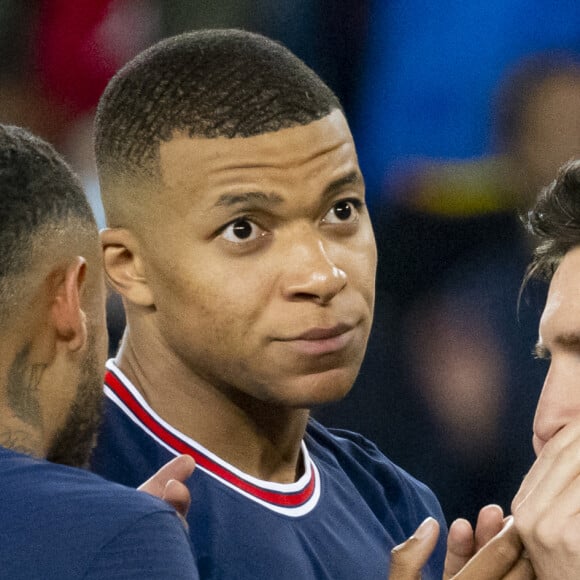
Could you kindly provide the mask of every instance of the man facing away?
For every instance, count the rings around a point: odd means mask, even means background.
[[[289,579],[326,578],[386,578],[391,549],[409,536],[427,516],[435,517],[443,530],[424,577],[441,579],[446,534],[443,516],[433,493],[385,458],[374,445],[354,433],[329,431],[308,416],[310,407],[343,397],[351,387],[364,355],[373,313],[376,254],[373,232],[364,199],[364,187],[350,130],[335,95],[308,67],[283,47],[263,37],[239,31],[197,31],[160,42],[131,61],[112,80],[100,101],[96,122],[96,155],[108,228],[102,235],[106,273],[111,284],[123,297],[128,324],[117,358],[107,364],[105,419],[92,467],[103,476],[130,485],[143,479],[178,452],[193,455],[198,467],[189,484],[193,499],[188,522],[200,577]]]
[[[18,127],[0,126],[0,379],[0,496],[2,500],[2,524],[0,528],[0,577],[13,579],[124,579],[197,578],[188,538],[174,510],[161,500],[104,480],[80,468],[87,463],[102,405],[102,368],[106,355],[105,292],[97,227],[78,180],[51,146]],[[168,476],[181,478],[193,469],[189,458]],[[144,488],[163,496],[163,484],[154,481]],[[65,464],[60,466],[43,458]]]

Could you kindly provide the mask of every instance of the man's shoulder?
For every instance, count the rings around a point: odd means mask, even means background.
[[[100,571],[112,569],[116,575],[126,570],[130,577],[155,578],[163,576],[146,574],[147,566],[168,566],[162,554],[178,555],[192,569],[191,551],[182,527],[172,508],[164,502],[146,493],[110,482],[90,472],[37,459],[22,454],[1,452],[0,457],[0,493],[4,504],[0,537],[0,569],[11,578],[33,578],[40,569],[46,571],[46,578],[86,578],[89,571],[98,578],[114,576]],[[128,552],[137,560],[126,560]],[[187,577],[182,574],[170,577]]]
[[[347,429],[327,427],[311,417],[306,430],[305,440],[311,452],[329,458],[334,457],[349,458],[354,462],[365,464],[383,464],[387,469],[399,470],[398,466],[380,451],[377,445],[359,433]]]
[[[319,465],[327,465],[330,470],[339,470],[352,480],[359,489],[372,488],[376,482],[386,493],[387,497],[396,498],[412,503],[419,501],[428,509],[440,514],[440,506],[434,494],[428,487],[392,461],[371,441],[362,435],[345,429],[328,428],[312,418],[307,426],[306,441],[310,453]]]
[[[21,509],[28,507],[41,506],[44,513],[52,511],[80,518],[85,517],[89,518],[97,516],[100,521],[106,513],[115,512],[115,519],[126,517],[134,518],[157,511],[171,511],[170,507],[160,500],[131,488],[108,481],[97,475],[86,470],[61,465],[38,459],[22,454],[3,450],[0,465],[0,487],[5,498],[11,496],[16,501],[19,496],[26,500]],[[107,512],[101,512],[106,508]]]

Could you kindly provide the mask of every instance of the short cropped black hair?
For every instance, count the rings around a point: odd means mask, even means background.
[[[51,228],[56,236],[61,236],[72,219],[89,226],[96,237],[97,228],[93,214],[79,181],[67,164],[52,146],[19,127],[0,125],[0,316],[10,288],[10,278],[26,271],[31,264],[35,240],[35,236]]]
[[[150,163],[158,158],[160,142],[169,140],[178,132],[194,137],[217,138],[248,137],[299,125],[306,125],[327,115],[335,109],[341,109],[339,100],[326,84],[303,62],[283,46],[261,35],[239,30],[223,29],[194,31],[163,40],[146,50],[122,68],[110,82],[100,101],[96,117],[95,136],[97,163],[101,173],[155,175],[157,168]]]
[[[526,275],[526,280],[535,277],[549,281],[567,252],[580,244],[580,160],[573,160],[563,165],[560,169],[555,180],[541,192],[534,207],[529,213],[527,219],[528,230],[533,234],[538,242],[533,258]]]

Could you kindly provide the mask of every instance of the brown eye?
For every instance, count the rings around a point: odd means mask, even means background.
[[[337,203],[334,207],[334,212],[337,218],[342,221],[346,221],[351,217],[352,213],[352,208],[351,204],[347,201],[342,201]]]
[[[358,220],[359,214],[359,210],[363,203],[357,199],[344,199],[336,202],[324,217],[322,221],[327,224],[345,224],[354,223]]]
[[[230,243],[239,244],[247,243],[255,240],[260,237],[265,235],[266,232],[255,223],[249,219],[244,217],[240,217],[225,227],[221,233],[221,237]]]
[[[252,224],[246,220],[238,220],[232,224],[232,232],[234,236],[242,240],[249,238],[252,234]]]

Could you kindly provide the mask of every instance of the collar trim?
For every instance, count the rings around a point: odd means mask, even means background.
[[[108,360],[105,378],[105,395],[116,405],[139,427],[175,455],[188,454],[196,460],[196,469],[200,469],[235,491],[276,512],[295,517],[301,516],[311,511],[317,505],[320,495],[320,477],[319,472],[309,455],[304,442],[302,442],[302,454],[304,462],[304,475],[296,482],[289,484],[274,483],[257,479],[245,473],[224,461],[195,441],[174,428],[157,415],[130,381],[115,364],[113,360]]]

